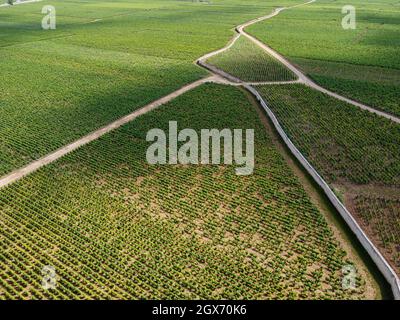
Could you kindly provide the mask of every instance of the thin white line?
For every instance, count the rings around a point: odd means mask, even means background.
[[[320,186],[350,228],[357,237],[374,262],[390,284],[395,299],[400,301],[400,281],[397,275],[385,258],[369,238],[351,214],[330,188],[326,181],[322,178],[314,167],[310,164],[306,158],[297,148],[287,135],[273,112],[256,89],[246,84],[244,87],[256,97],[266,112],[284,142],[292,153],[312,177],[316,183]]]

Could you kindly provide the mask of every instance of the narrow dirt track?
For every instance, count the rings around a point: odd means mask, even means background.
[[[199,80],[185,86],[166,96],[155,101],[144,107],[105,126],[47,155],[39,159],[34,161],[23,167],[15,170],[8,174],[0,178],[0,189],[10,184],[15,182],[46,165],[47,165],[57,160],[67,154],[90,142],[95,140],[107,133],[133,120],[139,116],[144,114],[172,100],[180,95],[197,87],[207,82],[236,85],[241,85],[240,80],[233,77],[229,79],[233,81],[231,82],[223,78],[224,76],[229,77],[228,73],[222,75],[218,72],[211,70],[214,74],[214,75]],[[227,46],[204,56],[199,59],[206,59],[211,56],[218,54],[230,48],[241,35],[237,33]],[[266,17],[271,17],[277,14],[275,12]],[[272,84],[269,82],[264,83],[256,83],[259,84]]]
[[[107,133],[162,105],[172,100],[178,96],[199,86],[204,83],[209,82],[227,84],[236,86],[247,85],[282,85],[296,83],[301,83],[305,84],[331,96],[387,118],[395,122],[400,123],[400,119],[396,117],[357,102],[329,91],[321,87],[315,83],[282,56],[246,32],[244,28],[258,22],[269,19],[279,14],[281,11],[313,3],[317,0],[312,0],[307,2],[289,7],[278,8],[270,14],[250,21],[236,27],[237,34],[232,39],[225,47],[207,54],[199,58],[196,62],[201,66],[206,68],[214,74],[207,78],[201,79],[185,86],[168,95],[153,102],[132,113],[117,120],[53,152],[35,161],[0,178],[0,189],[22,178],[44,166],[53,162],[72,151],[88,143],[97,139]],[[290,70],[297,75],[298,80],[292,81],[262,82],[256,82],[246,83],[206,63],[205,60],[213,56],[221,53],[232,47],[241,35],[245,36],[263,49],[268,53],[286,66]]]
[[[366,105],[345,97],[333,92],[326,89],[322,87],[313,81],[294,66],[287,60],[275,51],[252,36],[245,31],[241,31],[241,35],[242,34],[258,45],[271,55],[282,63],[299,77],[299,82],[304,84],[314,89],[340,100],[358,107],[362,109],[386,118],[396,123],[400,123],[400,118]]]

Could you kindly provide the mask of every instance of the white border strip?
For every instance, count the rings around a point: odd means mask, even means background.
[[[286,134],[276,117],[256,89],[247,84],[243,84],[243,87],[253,94],[260,103],[270,118],[279,134],[292,153],[299,161],[302,165],[323,190],[326,195],[345,221],[361,243],[364,248],[368,253],[388,282],[390,284],[395,300],[400,300],[400,280],[392,268],[386,260],[364,232],[357,222],[350,213],[333,192],[328,185],[313,167],[296,147]]]

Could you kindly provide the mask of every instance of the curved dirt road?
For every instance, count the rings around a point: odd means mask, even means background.
[[[123,117],[91,133],[39,159],[33,161],[27,165],[19,169],[17,169],[6,175],[0,178],[0,189],[12,183],[17,181],[35,171],[57,160],[67,154],[79,148],[84,145],[96,140],[107,133],[118,128],[142,115],[151,111],[185,93],[207,82],[220,82],[218,78],[214,76],[210,76],[186,85],[175,91]]]
[[[332,92],[321,87],[315,83],[282,56],[249,34],[244,31],[245,27],[260,21],[272,18],[287,8],[280,8],[275,10],[272,14],[256,19],[239,26],[235,29],[237,33],[227,46],[214,52],[209,53],[197,60],[197,64],[209,70],[213,73],[226,79],[217,77],[214,81],[236,86],[242,86],[247,90],[253,94],[265,110],[282,139],[291,152],[321,188],[332,204],[358,239],[376,265],[382,273],[392,288],[393,295],[396,300],[400,300],[400,281],[396,273],[379,250],[360,226],[349,211],[337,197],[330,187],[292,142],[283,129],[272,111],[267,105],[256,89],[252,87],[250,83],[246,83],[235,77],[204,61],[209,58],[227,50],[236,42],[241,35],[245,36],[278,60],[299,77],[297,81],[291,81],[271,82],[268,84],[286,84],[295,82],[304,84],[328,95],[379,115],[389,119],[400,124],[400,119]],[[315,0],[306,3],[290,7],[291,8],[315,2]],[[254,83],[259,85],[260,83]]]

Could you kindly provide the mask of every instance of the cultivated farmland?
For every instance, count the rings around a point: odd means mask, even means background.
[[[230,28],[243,21],[257,17],[259,10],[270,12],[276,2],[246,1],[246,6],[240,1],[222,1],[214,6],[205,4],[181,1],[77,1],[67,0],[63,1],[44,1],[57,7],[57,29],[46,32],[41,29],[41,14],[42,2],[4,8],[0,8],[1,49],[0,71],[0,132],[0,176],[18,168],[110,122],[207,74],[204,70],[194,65],[193,61],[208,51],[222,47],[231,35]]]
[[[312,78],[326,88],[393,114],[400,115],[400,56],[398,50],[400,43],[400,26],[399,22],[400,8],[398,1],[393,0],[371,1],[354,0],[346,1],[319,0],[311,4],[282,12],[279,16],[250,26],[246,30],[260,39],[301,67]],[[341,10],[344,5],[353,5],[356,9],[356,30],[346,30],[342,28],[341,21],[343,17]]]
[[[370,235],[382,249],[395,268],[399,271],[400,264],[398,247],[400,232],[399,224],[400,176],[400,150],[398,146],[400,139],[400,126],[390,121],[324,95],[302,85],[289,85],[285,86],[264,86],[258,88],[294,143],[330,184],[368,231]]]
[[[1,226],[6,232],[1,234],[2,254],[1,285],[3,298],[180,298],[244,298],[248,299],[295,298],[364,298],[365,278],[359,277],[357,290],[347,292],[341,288],[341,267],[350,262],[344,251],[335,239],[323,216],[311,203],[307,195],[272,144],[256,113],[244,94],[237,89],[219,85],[205,85],[187,94],[152,114],[147,115],[91,144],[2,191],[1,196]],[[238,180],[232,166],[148,166],[144,156],[146,148],[145,133],[155,126],[166,129],[171,118],[184,128],[190,125],[197,130],[205,127],[216,128],[256,128],[257,169],[254,175]],[[40,289],[41,267],[44,263],[56,266],[60,276],[59,289],[45,293]]]
[[[207,62],[245,82],[286,81],[295,80],[296,76],[279,62],[269,55],[262,49],[245,37],[240,36],[233,46],[226,51],[207,60]]]

